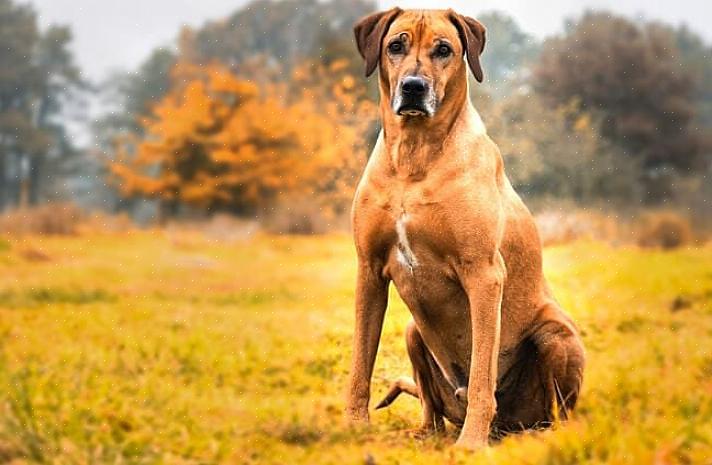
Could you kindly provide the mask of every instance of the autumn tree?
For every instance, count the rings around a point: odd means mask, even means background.
[[[693,76],[680,62],[674,36],[668,29],[655,24],[636,24],[624,18],[613,16],[607,13],[588,12],[577,21],[569,25],[565,35],[548,40],[543,47],[543,52],[534,72],[534,84],[538,92],[555,105],[573,102],[584,112],[602,112],[601,134],[621,147],[631,156],[641,160],[642,176],[648,186],[650,201],[666,196],[656,184],[660,174],[669,168],[684,172],[698,166],[700,159],[699,141],[689,124],[695,115]]]
[[[303,85],[292,78],[298,68],[319,79],[310,81],[309,92],[323,96],[342,86],[342,75],[361,75],[362,63],[354,46],[351,30],[353,21],[376,8],[369,0],[329,0],[325,1],[307,0],[256,0],[246,4],[227,17],[209,22],[199,28],[183,27],[176,40],[177,52],[158,48],[135,72],[114,76],[107,83],[103,95],[113,109],[92,128],[103,158],[113,159],[117,157],[114,140],[128,138],[143,139],[145,125],[139,124],[166,95],[173,90],[171,71],[177,62],[207,65],[216,63],[245,80],[250,80],[262,87],[288,87],[291,92],[282,92],[286,96],[303,94]],[[349,95],[358,95],[359,99],[374,101],[376,94],[375,82],[366,93],[367,80],[353,80],[353,88],[348,91]],[[141,203],[134,197],[113,199],[114,208],[132,210]],[[373,118],[364,119],[370,130],[366,139],[371,142],[375,133]],[[340,69],[338,73],[324,72],[336,64]],[[327,101],[322,98],[320,105],[327,105]]]
[[[371,1],[331,0],[327,1],[305,0],[276,1],[272,0],[254,0],[225,18],[210,22],[199,28],[184,27],[178,34],[177,42],[178,54],[166,48],[156,49],[134,72],[114,75],[104,84],[108,89],[105,94],[115,110],[98,124],[95,130],[103,141],[110,139],[109,135],[129,129],[140,131],[140,126],[135,126],[136,118],[146,116],[151,106],[168,92],[170,83],[170,71],[179,59],[196,64],[220,63],[235,73],[262,81],[283,82],[290,76],[295,66],[310,63],[326,66],[346,60],[351,74],[361,73],[362,63],[352,41],[351,27],[356,20],[377,8]],[[253,74],[254,69],[259,72],[259,76]]]
[[[304,90],[296,96],[279,86],[261,86],[236,76],[220,65],[198,66],[183,63],[174,68],[171,91],[155,106],[151,116],[142,120],[143,136],[123,140],[119,147],[119,158],[110,165],[113,176],[125,196],[135,195],[161,199],[164,214],[175,214],[181,205],[209,211],[228,211],[241,214],[254,214],[286,194],[307,193],[316,196],[339,195],[344,175],[353,183],[353,170],[364,158],[360,148],[359,125],[345,120],[345,114],[357,119],[365,112],[350,91],[353,86],[352,77],[344,75],[340,85],[334,88],[328,97],[310,89],[307,82],[295,70],[295,80],[303,80]],[[337,75],[343,66],[337,63],[319,73]],[[339,204],[333,196],[328,203],[334,205]]]

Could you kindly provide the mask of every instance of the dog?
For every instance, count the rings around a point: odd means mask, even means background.
[[[368,422],[371,379],[387,303],[389,282],[393,283],[414,318],[404,333],[414,378],[398,378],[379,407],[389,404],[403,391],[420,398],[423,415],[421,431],[427,434],[444,430],[444,418],[461,429],[455,445],[470,449],[485,447],[492,435],[550,424],[574,409],[581,386],[585,361],[584,349],[577,328],[555,300],[542,272],[541,244],[533,218],[506,178],[501,155],[469,98],[467,67],[479,83],[484,79],[480,58],[485,46],[485,27],[477,21],[450,10],[403,10],[396,8],[366,16],[354,26],[357,47],[365,62],[367,78],[378,68],[382,129],[357,188],[352,211],[353,235],[358,259],[353,350],[345,415],[352,422]]]

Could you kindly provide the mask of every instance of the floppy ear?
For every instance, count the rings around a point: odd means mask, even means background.
[[[366,62],[366,68],[365,73],[366,77],[370,76],[376,68],[380,57],[381,47],[381,43],[386,32],[391,23],[402,11],[400,8],[396,7],[389,10],[372,14],[363,18],[356,23],[354,27],[354,32],[358,49],[359,52]]]
[[[476,20],[467,16],[463,16],[450,10],[449,17],[457,29],[466,54],[468,63],[471,70],[478,82],[483,82],[483,73],[480,61],[480,56],[484,49],[485,43],[485,29],[483,25]]]

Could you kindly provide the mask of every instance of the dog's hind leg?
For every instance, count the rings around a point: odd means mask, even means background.
[[[423,416],[423,420],[417,435],[424,435],[445,431],[444,416],[456,425],[461,426],[465,415],[464,406],[459,403],[454,394],[454,390],[443,374],[424,342],[414,322],[410,322],[406,329],[405,335],[408,354],[413,368],[414,378],[402,377],[393,382],[387,394],[376,407],[378,409],[388,406],[402,393],[406,393],[420,399]]]
[[[498,406],[497,412],[493,425],[493,435],[529,428],[545,427],[550,425],[557,419],[565,419],[576,403],[582,382],[585,359],[583,347],[576,329],[555,303],[547,303],[541,310],[539,319],[530,332],[517,349],[516,361],[498,382],[496,395]]]
[[[405,335],[407,350],[413,368],[414,378],[402,377],[393,382],[387,394],[375,408],[379,409],[388,406],[402,393],[406,393],[420,399],[423,413],[423,421],[417,435],[425,435],[445,430],[442,409],[442,404],[437,395],[434,377],[439,374],[439,370],[433,360],[414,322],[411,321],[406,328]]]

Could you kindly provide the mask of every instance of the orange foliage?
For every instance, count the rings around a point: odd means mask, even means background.
[[[290,91],[285,85],[267,84],[260,86],[251,81],[239,78],[219,65],[197,66],[184,63],[177,65],[172,74],[173,86],[168,95],[155,105],[151,117],[141,122],[145,135],[142,139],[126,138],[118,143],[118,159],[110,164],[112,176],[124,195],[158,198],[172,205],[182,204],[213,210],[226,210],[245,213],[268,207],[287,194],[313,195],[315,200],[341,210],[351,198],[353,186],[365,160],[366,147],[364,136],[374,114],[372,104],[356,90],[353,77],[346,74],[340,62],[327,68],[320,66],[295,70]]]

